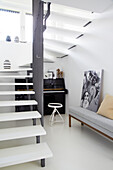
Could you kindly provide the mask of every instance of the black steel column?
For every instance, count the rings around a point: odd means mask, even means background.
[[[41,122],[42,126],[44,125],[43,114],[43,3],[45,3],[40,0],[32,0],[33,4],[32,6],[33,10],[33,86],[35,93],[35,98],[38,103],[38,110],[42,115]]]

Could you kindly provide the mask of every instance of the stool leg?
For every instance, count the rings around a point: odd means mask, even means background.
[[[56,108],[55,108],[52,113],[50,117],[50,121],[51,125],[51,127],[54,122],[54,117],[56,110]]]
[[[54,109],[51,115],[50,116],[49,122],[50,121],[52,121],[54,113],[54,110],[56,109]]]
[[[49,121],[51,121],[53,112],[52,113],[50,116]]]
[[[63,118],[57,109],[56,110],[62,121],[63,123],[64,121],[64,119]]]

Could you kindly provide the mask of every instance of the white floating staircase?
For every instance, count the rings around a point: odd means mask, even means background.
[[[13,78],[15,81],[15,78],[28,78],[33,76],[29,75],[17,75],[17,72],[24,71],[28,71],[25,69],[18,69],[16,70],[1,70],[0,73],[2,73],[2,75],[0,75],[0,87],[3,86],[8,87],[6,86],[26,85],[27,89],[27,91],[0,91],[0,96],[8,96],[24,94],[28,95],[28,100],[24,100],[4,101],[0,101],[0,108],[3,107],[24,106],[29,105],[27,106],[31,106],[29,111],[16,112],[0,113],[0,123],[5,123],[9,121],[17,121],[32,119],[33,121],[33,125],[26,126],[22,127],[12,127],[8,128],[0,129],[0,142],[3,141],[28,138],[31,137],[36,137],[36,143],[34,144],[26,144],[15,147],[6,148],[0,149],[0,168],[12,165],[29,162],[32,161],[41,160],[41,166],[44,167],[45,165],[45,159],[51,157],[52,157],[52,153],[46,143],[40,143],[40,136],[44,135],[47,133],[41,125],[36,125],[36,119],[40,119],[41,118],[41,114],[36,110],[37,111],[31,110],[33,106],[39,104],[34,100],[30,100],[30,95],[35,94],[34,90],[33,92],[28,90],[29,85],[33,85],[33,83],[28,83],[26,80],[26,83],[5,82],[1,82],[2,78],[5,79],[9,78],[8,79],[8,80]],[[6,73],[11,73],[16,73],[16,75],[6,75]],[[32,69],[27,69],[30,70]]]
[[[23,100],[25,101],[21,100],[23,101],[0,101],[0,107],[11,106],[16,106],[29,105],[37,105],[37,102],[34,100]]]

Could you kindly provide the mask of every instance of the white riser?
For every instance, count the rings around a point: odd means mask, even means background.
[[[38,125],[34,126],[30,126],[20,127],[10,128],[4,129],[0,129],[0,141],[8,140],[17,139],[31,137],[37,136],[41,136],[46,134],[46,132],[42,126],[41,125]]]
[[[15,95],[28,94],[35,94],[35,92],[33,91],[0,91],[0,95]]]
[[[5,113],[0,113],[0,122],[8,121],[21,120],[33,119],[38,118],[38,119],[41,118],[41,114],[37,111],[29,111],[27,112],[19,112]]]
[[[25,86],[29,85],[33,85],[33,83],[0,83],[0,86],[7,86],[12,85],[10,86],[15,85],[13,86],[18,85],[27,85]]]
[[[11,165],[12,165],[34,161],[46,158],[52,157],[52,153],[50,149],[49,148],[46,143],[39,143],[41,144],[36,144],[23,146],[15,147],[14,148],[2,149],[0,151],[0,167],[5,167]]]
[[[31,68],[24,68],[20,69],[6,69],[0,70],[1,73],[7,72],[5,73],[16,72],[27,71],[31,71],[33,69]]]
[[[16,106],[29,105],[37,105],[38,103],[34,100],[21,100],[19,101],[0,101],[0,107],[12,106]]]
[[[24,78],[32,78],[32,76],[30,75],[3,75],[5,76],[0,76],[0,78],[4,79],[5,78],[10,78],[8,79],[13,78],[19,78],[17,79],[21,78],[19,79]]]

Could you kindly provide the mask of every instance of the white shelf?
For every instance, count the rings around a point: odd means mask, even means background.
[[[18,66],[21,68],[25,67],[23,68],[27,67],[27,68],[31,67],[31,64],[33,63],[28,63],[26,64]]]
[[[21,94],[19,95],[24,94],[35,94],[35,92],[33,91],[0,91],[0,95],[18,95]]]
[[[18,101],[0,101],[0,107],[12,106],[16,106],[29,105],[37,105],[38,104],[37,101],[33,100],[22,100]]]
[[[10,128],[4,129],[0,129],[0,141],[8,140],[17,139],[30,137],[39,136],[46,135],[46,131],[44,129],[41,125],[37,125],[35,126],[28,126],[20,127]]]
[[[13,86],[18,85],[27,85],[25,86],[29,85],[33,85],[33,83],[0,83],[0,86],[7,86],[12,85],[10,86],[15,85]]]
[[[2,75],[4,76],[0,76],[0,78],[4,79],[5,78],[19,78],[17,79],[21,78],[19,79],[24,78],[32,78],[32,76],[30,75]]]
[[[1,74],[3,72],[15,72],[28,71],[32,71],[32,68],[22,68],[20,69],[6,69],[0,70]]]
[[[0,122],[9,121],[20,120],[24,120],[27,119],[25,120],[30,119],[41,118],[41,114],[37,111],[31,111],[25,112],[26,111],[22,112],[16,112],[4,113],[0,113]]]
[[[21,146],[11,148],[1,149],[0,152],[0,168],[3,167],[9,166],[10,165],[14,165],[22,163],[31,162],[29,161],[34,161],[46,158],[52,157],[52,153],[50,149],[49,148],[46,143],[39,143],[41,144],[36,144]]]

